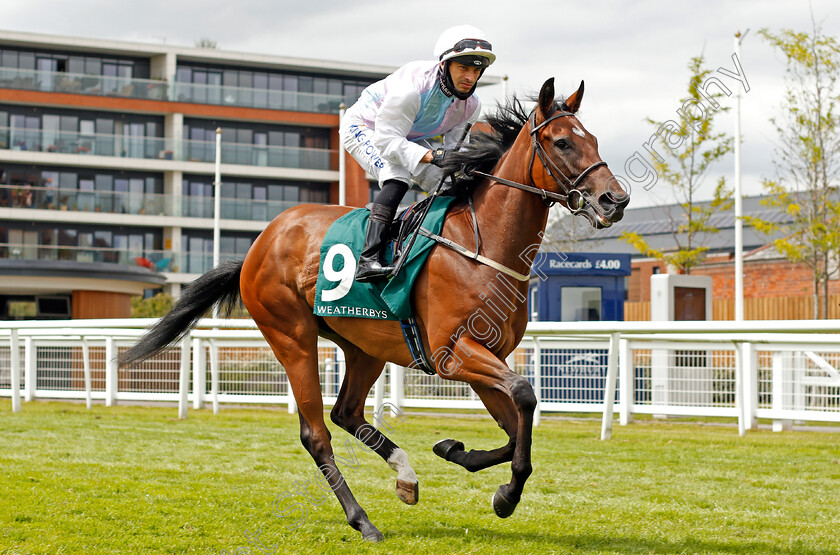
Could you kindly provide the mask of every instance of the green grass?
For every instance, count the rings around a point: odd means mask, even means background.
[[[509,464],[472,474],[433,455],[430,446],[446,436],[460,439],[470,448],[492,448],[504,443],[503,433],[488,419],[409,415],[404,422],[392,419],[392,439],[407,451],[420,480],[420,504],[402,505],[393,493],[395,474],[374,454],[357,448],[358,468],[345,468],[345,476],[359,502],[386,538],[382,544],[368,545],[347,524],[334,495],[317,507],[310,506],[305,523],[290,532],[271,510],[274,498],[319,474],[298,440],[298,416],[274,409],[225,409],[217,416],[208,411],[191,411],[186,421],[176,420],[177,409],[165,407],[95,407],[89,412],[80,404],[37,402],[24,404],[22,413],[13,414],[8,400],[0,401],[0,553],[220,553],[250,546],[244,532],[262,530],[261,540],[276,553],[653,553],[741,553],[824,554],[840,552],[840,438],[837,434],[808,432],[752,432],[740,439],[735,428],[652,420],[614,429],[613,441],[599,442],[600,421],[544,420],[535,431],[532,474],[516,513],[505,521],[494,516],[489,500],[499,484],[509,481]],[[347,434],[331,426],[335,451],[346,454]]]

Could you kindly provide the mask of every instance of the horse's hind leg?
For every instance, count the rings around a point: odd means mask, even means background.
[[[383,537],[381,533],[370,521],[366,513],[356,500],[338,468],[330,441],[331,437],[323,418],[323,405],[318,371],[317,348],[317,323],[306,306],[298,307],[290,306],[282,321],[263,312],[255,314],[255,320],[278,359],[283,365],[297,403],[301,422],[301,441],[322,472],[345,512],[348,524],[362,534],[365,540],[380,541]]]
[[[350,343],[337,339],[339,345],[345,353],[346,365],[345,379],[341,386],[336,403],[331,412],[332,421],[351,434],[385,460],[397,473],[396,494],[405,504],[416,504],[419,499],[419,484],[415,473],[408,461],[407,454],[365,419],[364,414],[365,400],[371,388],[381,373],[384,365],[384,361],[371,357]],[[374,422],[384,423],[383,416],[374,412]],[[381,407],[374,407],[376,412]]]

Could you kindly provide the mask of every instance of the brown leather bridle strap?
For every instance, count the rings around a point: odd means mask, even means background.
[[[590,172],[599,167],[608,165],[603,161],[598,161],[587,168],[572,181],[549,157],[536,135],[537,131],[552,121],[561,117],[574,116],[572,112],[558,109],[537,126],[536,121],[536,110],[529,116],[530,133],[532,137],[532,154],[529,164],[528,175],[532,176],[534,160],[538,156],[545,170],[555,181],[562,193],[557,193],[529,185],[502,178],[475,169],[470,173],[484,177],[499,183],[541,196],[543,201],[548,207],[557,202],[566,202],[568,207],[571,211],[575,212],[580,209],[577,204],[569,206],[569,198],[575,194],[584,195],[576,188],[579,184]],[[555,173],[562,177],[564,181],[559,179]]]

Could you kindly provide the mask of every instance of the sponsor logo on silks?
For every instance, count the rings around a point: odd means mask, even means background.
[[[362,152],[371,160],[374,166],[380,169],[384,168],[384,163],[378,154],[375,148],[372,144],[368,136],[368,130],[363,126],[356,124],[352,124],[349,128],[350,134],[354,136],[356,140],[363,148]]]
[[[362,307],[344,306],[316,305],[315,310],[315,314],[321,316],[342,316],[359,317],[377,319],[388,319],[388,311]]]

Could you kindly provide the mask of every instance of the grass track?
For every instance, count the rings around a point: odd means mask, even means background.
[[[489,502],[498,485],[509,480],[509,464],[473,474],[433,456],[430,446],[439,439],[455,436],[471,448],[489,449],[503,444],[504,434],[487,419],[408,416],[404,422],[392,418],[389,436],[407,452],[420,480],[420,503],[412,507],[401,504],[393,492],[395,474],[375,454],[355,448],[359,466],[343,470],[353,492],[386,539],[379,545],[365,544],[358,533],[347,526],[337,500],[331,495],[316,508],[299,496],[287,498],[309,506],[305,521],[291,532],[284,527],[296,519],[272,515],[273,499],[320,475],[298,440],[298,416],[270,409],[191,411],[187,421],[176,420],[177,408],[95,406],[90,412],[77,403],[26,402],[21,413],[13,414],[8,399],[0,401],[0,553],[218,553],[252,546],[252,553],[263,553],[244,536],[259,530],[266,549],[276,546],[276,553],[729,553],[840,554],[840,438],[837,434],[808,432],[753,432],[741,439],[733,428],[657,421],[616,428],[612,442],[598,441],[599,421],[544,421],[535,431],[532,474],[515,515],[503,521],[494,516]],[[346,455],[348,435],[331,425],[335,452]]]

